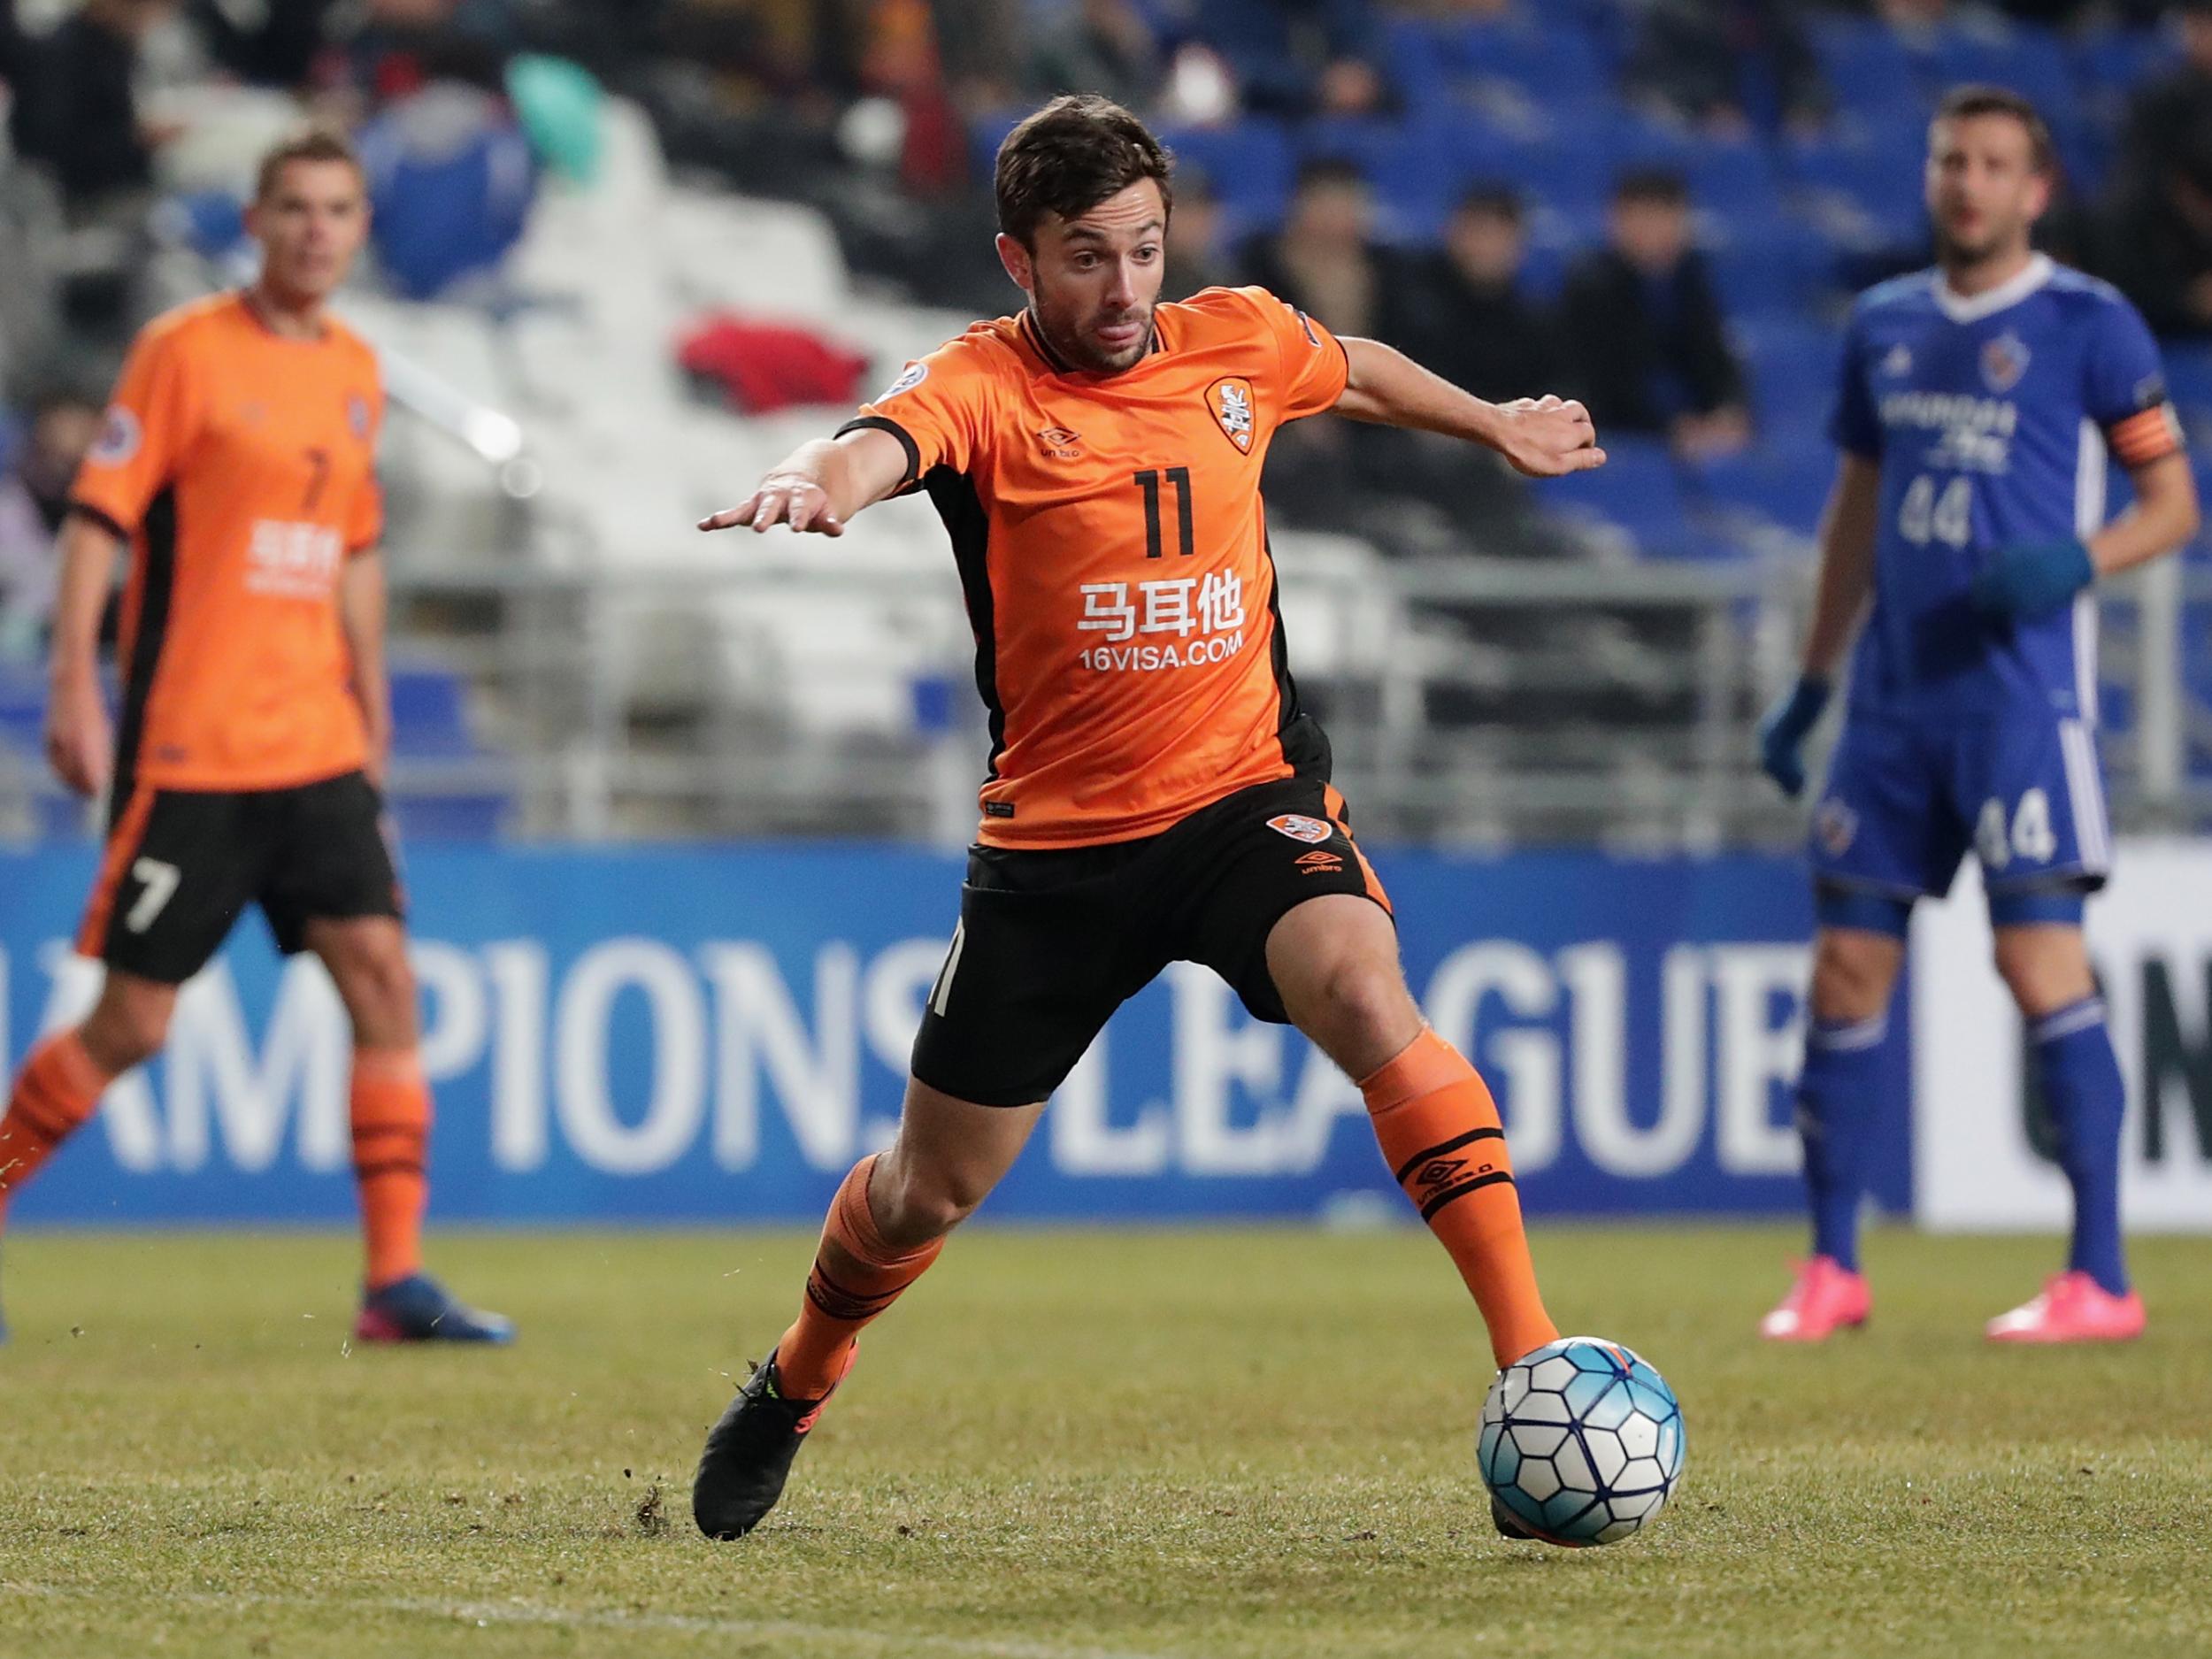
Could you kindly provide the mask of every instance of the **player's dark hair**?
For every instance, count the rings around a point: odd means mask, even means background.
[[[1686,207],[1689,198],[1686,184],[1679,173],[1663,167],[1635,168],[1621,174],[1616,182],[1612,198],[1616,204],[1641,203],[1676,207]]]
[[[1171,157],[1139,119],[1118,104],[1094,94],[1060,96],[1021,121],[1001,144],[995,162],[995,188],[1001,231],[1033,249],[1035,231],[1048,213],[1072,220],[1129,187],[1148,178],[1157,184],[1165,207],[1171,209]]]
[[[2032,101],[2006,88],[1983,84],[1969,84],[1953,88],[1939,103],[1932,119],[1936,122],[1993,116],[2008,117],[2020,123],[2030,139],[2032,164],[2038,174],[2049,175],[2056,170],[2056,151],[2049,127]]]
[[[349,139],[337,131],[321,127],[310,127],[289,135],[265,153],[258,165],[254,199],[258,202],[268,200],[286,166],[301,162],[334,162],[350,166],[358,176],[366,177],[357,152]]]
[[[1471,185],[1461,195],[1455,205],[1456,212],[1501,219],[1517,226],[1525,220],[1525,207],[1519,191],[1510,184],[1492,180],[1480,180]]]

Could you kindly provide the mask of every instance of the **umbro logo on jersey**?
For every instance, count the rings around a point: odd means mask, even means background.
[[[1069,460],[1079,458],[1079,434],[1063,426],[1052,426],[1039,430],[1036,434],[1047,455],[1054,459]]]
[[[1267,827],[1294,841],[1309,843],[1318,843],[1328,840],[1333,832],[1331,825],[1325,821],[1303,815],[1284,814],[1267,820]]]
[[[1228,378],[1215,381],[1207,393],[1207,403],[1225,434],[1241,453],[1250,453],[1255,431],[1253,391],[1249,381],[1240,378]]]
[[[1301,856],[1294,861],[1295,866],[1307,874],[1333,873],[1344,868],[1344,860],[1340,855],[1329,850],[1318,849]]]
[[[2008,333],[1985,343],[1981,355],[1981,365],[1985,379],[1992,392],[2002,396],[2017,385],[2029,366],[2030,354],[2024,343],[2015,334]]]
[[[1913,363],[1912,352],[1908,346],[1901,342],[1893,346],[1883,359],[1880,368],[1881,373],[1896,378],[1901,378],[1910,373]]]

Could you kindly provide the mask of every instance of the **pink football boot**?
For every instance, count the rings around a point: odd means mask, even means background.
[[[2041,1293],[2024,1305],[1989,1321],[1985,1333],[1992,1341],[2047,1344],[2130,1340],[2142,1335],[2147,1321],[2140,1295],[2133,1291],[2116,1296],[2101,1288],[2088,1273],[2077,1271],[2060,1273],[2047,1281]]]
[[[1797,1265],[1795,1281],[1781,1302],[1760,1321],[1760,1335],[1770,1340],[1809,1342],[1823,1341],[1839,1328],[1863,1326],[1870,1313],[1870,1294],[1863,1274],[1844,1268],[1831,1256],[1816,1256]]]

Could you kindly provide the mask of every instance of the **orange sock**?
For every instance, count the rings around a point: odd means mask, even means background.
[[[49,1037],[34,1048],[15,1079],[4,1117],[0,1117],[0,1218],[4,1218],[9,1197],[32,1177],[64,1140],[90,1118],[112,1078],[90,1056],[74,1027]]]
[[[366,1284],[373,1290],[420,1271],[420,1227],[427,1194],[426,1164],[433,1102],[415,1050],[363,1049],[354,1055],[349,1100],[353,1160],[359,1193],[366,1255]]]
[[[786,1397],[803,1401],[826,1396],[849,1369],[859,1331],[887,1310],[933,1262],[944,1245],[942,1237],[902,1252],[887,1244],[878,1231],[867,1191],[877,1156],[864,1158],[847,1176],[833,1201],[798,1319],[780,1339],[774,1356]]]
[[[1472,1065],[1432,1030],[1425,1029],[1407,1048],[1360,1084],[1381,1148],[1399,1183],[1450,1256],[1479,1305],[1501,1367],[1559,1336],[1540,1301],[1499,1115],[1489,1091]]]

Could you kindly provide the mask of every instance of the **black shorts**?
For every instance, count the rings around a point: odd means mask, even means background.
[[[1389,910],[1388,898],[1353,841],[1341,796],[1318,779],[1297,778],[1248,787],[1209,806],[1162,833],[1138,841],[1064,850],[971,849],[958,930],[926,1005],[910,1063],[917,1080],[963,1101],[1008,1108],[1046,1100],[1065,1078],[1116,1009],[1174,960],[1200,962],[1221,974],[1256,1018],[1284,1025],[1289,1020],[1265,962],[1266,938],[1282,915],[1309,897],[1339,893],[1365,895]]]
[[[403,902],[381,800],[366,777],[358,772],[296,787],[241,793],[141,788],[119,802],[101,871],[78,941],[78,951],[124,972],[164,983],[180,984],[199,971],[217,951],[248,904],[258,902],[280,949],[292,955],[303,949],[310,919],[403,916]]]

